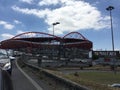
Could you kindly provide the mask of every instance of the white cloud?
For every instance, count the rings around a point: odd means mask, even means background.
[[[30,4],[32,4],[34,0],[20,0],[18,1],[24,2]]]
[[[35,37],[37,35],[34,33],[30,33],[29,31],[27,32],[21,30],[17,30],[17,33],[15,34],[19,35],[19,34],[21,35],[16,38],[23,37]],[[29,32],[29,33],[28,34],[28,32]],[[24,34],[23,35],[23,33],[24,33]]]
[[[1,36],[3,40],[12,38],[14,35],[7,33],[3,33],[5,34],[1,34]]]
[[[55,5],[58,4],[59,0],[41,0],[39,3],[40,6],[47,5],[51,5],[51,4]]]
[[[76,2],[76,1],[79,2],[79,1],[76,0],[40,0],[40,2],[38,3],[38,5],[43,6],[43,5],[47,5],[48,6],[48,5],[57,5],[58,3],[59,5],[63,5],[64,6],[64,5],[72,5],[73,3]],[[80,1],[81,2],[81,1]]]
[[[16,34],[26,33],[24,32],[26,31],[19,30],[18,29]]]
[[[84,1],[72,0],[41,0],[39,3],[40,6],[47,5],[56,5],[58,4],[62,7],[51,9],[46,8],[44,9],[34,9],[22,8],[15,6],[12,7],[13,10],[23,13],[23,14],[34,15],[40,18],[44,18],[45,22],[50,26],[48,29],[51,34],[52,32],[52,23],[55,22],[60,22],[60,24],[55,26],[55,34],[61,34],[65,32],[75,31],[79,30],[83,30],[92,29],[97,30],[110,27],[109,26],[108,21],[109,20],[108,16],[102,16],[101,12],[95,7]]]
[[[23,23],[19,21],[17,21],[19,20],[14,20],[14,23],[19,24]]]
[[[40,18],[42,18],[46,16],[48,13],[49,15],[50,10],[48,9],[43,10],[33,9],[29,9],[27,8],[23,9],[16,6],[13,6],[12,9],[19,12],[24,13],[22,14],[34,15]]]
[[[10,24],[9,23],[4,21],[0,21],[0,25],[4,25],[2,26],[6,29],[13,29],[14,27],[14,25]]]

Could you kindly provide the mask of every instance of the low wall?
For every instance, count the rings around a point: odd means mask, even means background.
[[[54,81],[58,83],[56,84],[61,84],[63,87],[63,84],[65,88],[60,90],[91,90],[78,84],[74,82],[69,80],[57,75],[47,71],[47,70],[41,68],[37,66],[26,63],[25,62],[26,65],[32,68],[39,70],[46,76],[50,78],[52,79],[50,80],[54,80]]]

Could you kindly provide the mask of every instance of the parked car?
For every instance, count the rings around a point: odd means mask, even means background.
[[[13,61],[16,59],[14,56],[9,56],[9,58],[12,62]]]
[[[117,88],[120,88],[120,84],[119,83],[115,83],[111,85],[109,85],[109,86]]]
[[[102,65],[104,63],[104,59],[103,58],[99,58],[99,59],[93,61],[92,64],[95,65]]]
[[[10,59],[5,50],[1,50],[0,48],[0,67],[2,70],[6,70],[11,76],[12,70],[12,64]]]

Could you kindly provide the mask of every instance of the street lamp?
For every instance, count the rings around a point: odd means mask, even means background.
[[[112,18],[112,12],[111,11],[115,8],[112,6],[110,6],[105,9],[108,11],[110,11],[110,15],[111,25],[111,30],[112,42],[112,48],[114,52],[114,40],[113,31]]]
[[[60,24],[60,22],[56,22],[52,24],[53,26],[53,36],[54,34],[54,26],[58,24]]]

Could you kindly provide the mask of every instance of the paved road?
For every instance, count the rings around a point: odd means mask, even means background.
[[[21,74],[21,72],[17,67],[14,61],[13,64],[13,70],[11,78],[12,76],[12,78],[14,90],[39,90],[35,88],[37,87],[33,87],[35,86],[30,82],[31,81],[27,79],[23,74],[22,72]]]

